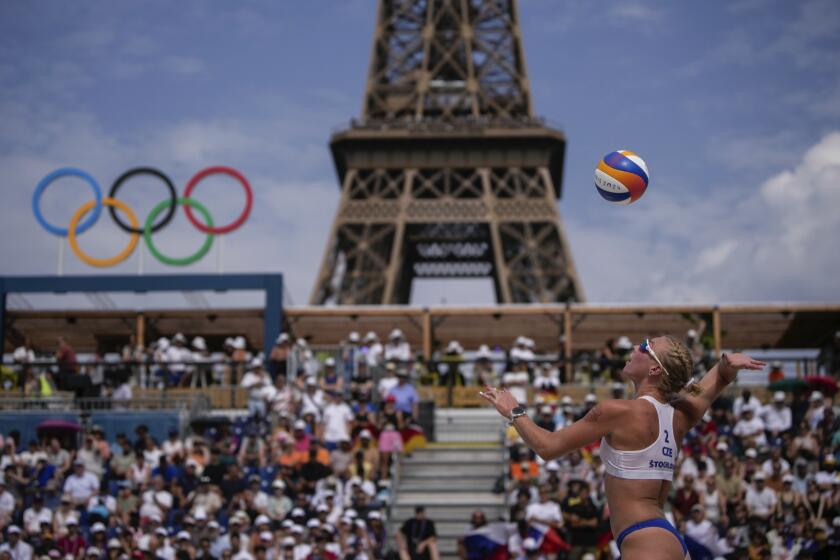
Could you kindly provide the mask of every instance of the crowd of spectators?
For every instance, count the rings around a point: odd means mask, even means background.
[[[700,423],[685,436],[665,509],[676,527],[686,538],[693,558],[740,560],[812,558],[837,558],[840,545],[840,422],[831,397],[818,391],[793,393],[773,392],[765,403],[747,388],[734,398],[724,396],[718,399]],[[510,459],[508,484],[509,521],[517,523],[517,533],[510,542],[512,552],[522,558],[616,558],[618,553],[609,526],[609,515],[604,488],[604,468],[599,455],[598,442],[553,461],[544,462],[524,445],[512,427],[507,433]],[[569,395],[539,391],[533,417],[536,424],[552,432],[583,417],[599,400],[593,392],[577,403]],[[541,534],[550,530],[556,538],[538,542],[532,537],[535,527]],[[629,387],[615,384],[612,397],[621,398]],[[473,528],[488,523],[482,514],[472,519]]]
[[[428,363],[416,356],[398,328],[381,343],[376,333],[350,333],[338,351],[318,356],[305,341],[281,333],[268,356],[251,353],[242,337],[227,338],[220,352],[210,353],[204,340],[180,335],[158,340],[148,349],[130,342],[118,358],[128,373],[109,386],[102,371],[79,363],[72,348],[60,339],[52,367],[39,367],[32,349],[24,346],[15,351],[17,381],[28,392],[44,395],[73,383],[73,376],[88,377],[83,394],[108,395],[115,401],[132,399],[132,387],[239,386],[248,393],[247,419],[182,438],[175,432],[165,441],[156,441],[143,429],[108,440],[101,429],[92,426],[76,450],[58,441],[23,442],[11,432],[2,441],[0,496],[1,559],[34,557],[111,558],[383,558],[388,548],[387,511],[393,455],[405,451],[405,441],[418,419],[417,384],[452,386],[475,384],[503,385],[523,403],[533,394],[535,423],[553,432],[581,418],[599,400],[593,392],[576,403],[563,389],[563,383],[610,384],[615,399],[630,396],[617,375],[632,345],[625,336],[609,340],[599,351],[576,358],[572,379],[568,379],[562,336],[555,355],[537,354],[533,340],[519,336],[508,351],[481,346],[471,355],[453,340]],[[711,558],[822,558],[840,542],[840,488],[836,463],[840,455],[840,427],[829,396],[816,391],[773,394],[766,404],[746,390],[735,399],[721,397],[703,421],[685,437],[668,502],[669,516],[695,549]],[[541,462],[509,431],[509,478],[503,486],[518,533],[511,541],[511,552],[521,558],[610,558],[614,551],[597,442],[558,461]],[[701,376],[709,355],[693,329],[685,335]],[[552,553],[527,535],[533,527],[551,535]],[[475,512],[473,526],[488,523],[482,512]],[[410,541],[406,524],[398,541]]]
[[[93,559],[118,558],[215,558],[287,560],[384,558],[391,544],[385,531],[394,454],[404,452],[404,435],[416,430],[418,396],[403,365],[406,346],[394,332],[371,367],[345,351],[320,363],[281,333],[270,356],[250,355],[235,338],[233,358],[242,364],[242,375],[235,380],[248,393],[248,413],[238,420],[195,431],[186,438],[174,430],[164,441],[156,441],[143,424],[132,434],[119,433],[110,441],[101,427],[92,426],[82,435],[79,446],[57,440],[22,442],[18,433],[2,433],[0,464],[0,559],[53,558]],[[215,374],[211,358],[205,371],[182,335],[175,335],[172,347],[157,341],[155,364],[165,369],[148,371],[156,379]],[[380,366],[383,372],[375,383],[370,371]],[[63,372],[73,367],[65,354]]]

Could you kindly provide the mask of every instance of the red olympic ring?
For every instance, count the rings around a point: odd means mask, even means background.
[[[228,233],[240,227],[248,217],[252,208],[253,196],[251,188],[246,178],[236,170],[225,166],[215,166],[206,168],[200,171],[190,179],[183,193],[183,198],[189,198],[193,189],[198,183],[209,175],[218,174],[225,174],[234,178],[241,184],[245,191],[246,197],[246,202],[244,210],[236,220],[228,225],[215,227],[208,227],[196,219],[190,206],[184,205],[185,212],[188,219],[196,228],[205,233],[212,234],[221,234]]]

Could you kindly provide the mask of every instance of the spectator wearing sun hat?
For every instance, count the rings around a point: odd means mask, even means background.
[[[768,519],[775,509],[777,502],[776,492],[766,485],[767,475],[762,471],[757,471],[753,477],[753,483],[747,489],[745,503],[751,516],[757,516],[764,520]]]
[[[240,385],[242,388],[248,390],[248,408],[251,415],[257,417],[264,417],[266,413],[266,405],[262,391],[264,387],[272,385],[271,379],[267,372],[263,369],[263,361],[259,358],[255,358],[250,362],[248,371],[242,378]]]
[[[412,357],[410,344],[405,339],[403,333],[399,328],[395,328],[390,332],[388,341],[385,345],[384,350],[384,358],[386,362],[396,362],[400,365],[410,361]]]
[[[761,418],[764,422],[766,431],[771,439],[775,439],[781,434],[791,429],[792,425],[792,412],[790,407],[785,404],[785,393],[778,391],[773,394],[772,403],[763,406],[760,414]]]
[[[809,398],[809,407],[805,415],[805,420],[807,421],[809,428],[814,432],[823,418],[825,409],[824,395],[819,391],[813,391]]]
[[[0,546],[0,552],[7,552],[12,560],[31,560],[33,553],[33,547],[21,538],[21,529],[16,525],[10,525],[6,532],[8,541]]]
[[[364,338],[364,345],[362,350],[365,354],[365,359],[369,368],[373,371],[382,366],[384,362],[384,347],[375,332],[369,331]]]
[[[446,387],[449,386],[462,386],[466,385],[464,376],[460,370],[460,367],[463,362],[463,348],[457,340],[451,340],[437,366],[438,374],[438,385]]]

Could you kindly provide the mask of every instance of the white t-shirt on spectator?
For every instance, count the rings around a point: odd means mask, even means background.
[[[15,500],[12,494],[8,490],[4,490],[0,496],[0,514],[11,515],[15,508]]]
[[[348,426],[348,422],[352,421],[354,417],[351,409],[345,402],[335,403],[331,402],[323,409],[324,437],[325,442],[337,442],[345,437],[349,438]]]
[[[781,432],[789,430],[792,426],[792,413],[790,407],[786,406],[778,408],[773,404],[769,404],[763,408],[761,416],[765,423],[766,429],[770,431]]]
[[[749,407],[753,409],[756,414],[761,410],[762,406],[759,400],[752,394],[748,402],[744,400],[742,396],[738,396],[733,403],[733,412],[736,419],[740,419],[744,408]]]
[[[169,492],[164,490],[158,491],[151,489],[145,492],[142,497],[142,504],[139,512],[141,517],[150,517],[155,514],[165,519],[165,512],[172,508],[173,498]]]
[[[539,522],[529,521],[532,519],[549,520],[558,522],[560,526],[564,525],[560,507],[557,503],[549,500],[543,503],[535,503],[529,504],[526,510],[526,519],[534,526],[543,532],[547,531],[549,527]]]
[[[0,551],[9,551],[10,555],[13,560],[31,560],[33,553],[33,547],[29,544],[20,539],[16,545],[13,548],[10,543],[5,543],[0,546]]]
[[[305,560],[310,554],[312,550],[310,544],[302,543],[295,546],[293,550],[294,560]]]
[[[177,439],[174,441],[168,439],[163,442],[162,447],[163,453],[171,460],[176,454],[179,455],[184,456],[184,447],[183,442]]]
[[[535,356],[533,351],[527,348],[522,348],[514,347],[510,352],[510,357],[511,361],[524,361],[529,362],[534,360]]]
[[[766,473],[768,477],[773,475],[773,460],[768,458],[762,465],[762,470]],[[782,475],[790,472],[790,465],[785,459],[780,457],[779,462],[781,467],[780,471]]]
[[[91,497],[87,504],[88,511],[100,504],[104,505],[108,511],[108,512],[112,514],[116,512],[116,505],[117,505],[115,497],[110,495],[103,496],[101,495],[96,495]]]
[[[384,348],[382,344],[378,342],[375,342],[369,346],[365,356],[368,367],[375,367],[381,365],[383,362]]]
[[[733,430],[733,434],[739,437],[748,437],[752,438],[757,446],[762,446],[766,445],[766,437],[764,433],[764,422],[755,415],[750,421],[742,419],[737,422]]]
[[[697,524],[690,518],[686,523],[686,527],[685,534],[711,550],[715,548],[718,538],[717,528],[708,519],[704,519]]]
[[[385,345],[384,352],[385,361],[391,361],[406,362],[411,360],[411,350],[408,342],[400,342],[402,343],[394,344],[388,343]]]
[[[775,491],[765,486],[760,492],[755,488],[750,486],[747,491],[745,500],[749,513],[765,517],[769,516],[773,511],[776,505],[777,500]]]
[[[41,528],[40,526],[42,522],[46,522],[52,524],[52,520],[53,516],[52,511],[44,507],[40,511],[36,511],[32,506],[24,511],[23,518],[23,525],[27,532],[33,535],[40,533]]]
[[[91,497],[98,493],[100,484],[98,478],[90,472],[85,471],[80,477],[74,473],[67,478],[64,485],[63,492],[69,494],[75,504],[86,504]]]
[[[144,461],[148,465],[153,469],[159,466],[160,458],[164,453],[158,448],[153,448],[151,449],[147,449],[143,451]]]
[[[303,416],[308,413],[312,413],[319,422],[320,420],[324,403],[324,395],[322,390],[318,389],[314,393],[304,392],[301,397],[301,410],[300,415]]]
[[[381,378],[378,384],[378,390],[382,399],[386,398],[392,388],[398,385],[399,379],[395,376],[386,376]]]
[[[167,361],[170,362],[169,369],[176,372],[185,371],[186,365],[182,362],[191,362],[193,357],[192,351],[186,346],[180,348],[172,344],[166,351]]]

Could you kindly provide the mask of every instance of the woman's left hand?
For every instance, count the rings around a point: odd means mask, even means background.
[[[485,390],[478,394],[494,405],[497,411],[506,418],[509,418],[511,413],[512,409],[519,405],[516,399],[508,392],[504,389],[497,389],[486,385]]]

